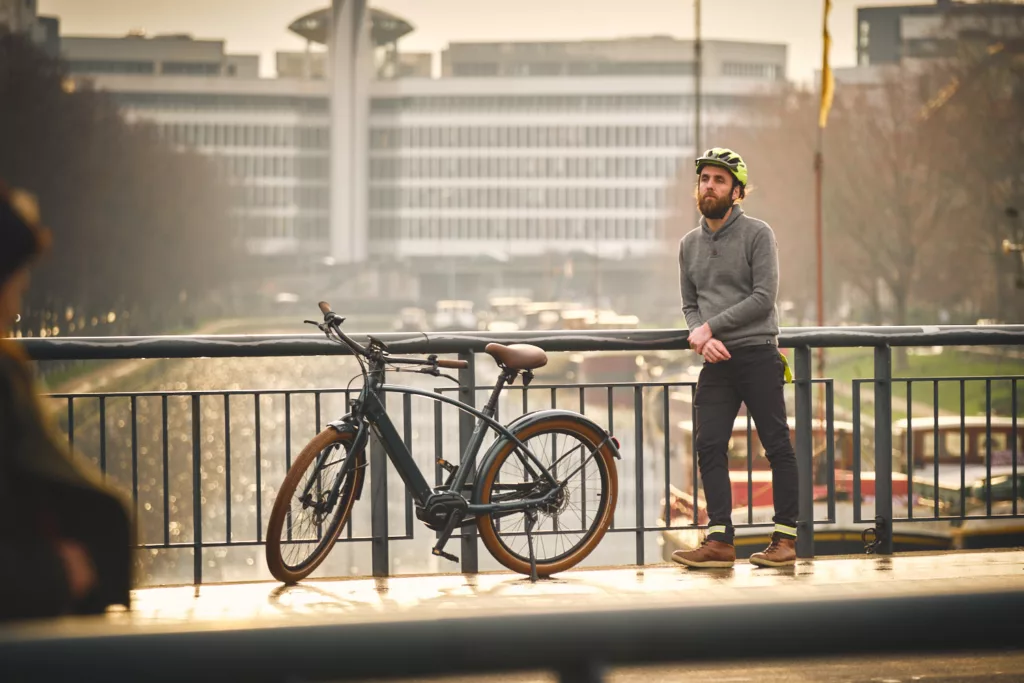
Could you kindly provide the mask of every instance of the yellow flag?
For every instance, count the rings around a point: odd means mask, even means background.
[[[823,39],[822,77],[821,88],[821,98],[819,114],[819,127],[824,129],[833,100],[834,86],[834,79],[832,71],[829,65],[829,53],[831,42],[828,26],[828,19],[832,4],[831,0],[824,0]]]

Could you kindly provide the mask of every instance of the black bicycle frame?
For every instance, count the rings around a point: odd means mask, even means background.
[[[460,461],[458,470],[448,490],[461,492],[474,469],[487,427],[492,428],[512,443],[517,455],[528,468],[531,461],[553,488],[543,496],[506,502],[468,505],[468,514],[474,515],[523,510],[544,504],[555,498],[558,492],[557,481],[534,453],[503,425],[483,412],[454,399],[436,393],[398,385],[387,385],[376,379],[384,374],[383,368],[374,367],[368,374],[370,381],[361,392],[352,415],[358,426],[356,441],[367,426],[382,444],[388,456],[418,504],[424,506],[434,490],[427,482],[393,423],[380,397],[384,392],[415,395],[448,404],[477,418],[475,428]],[[346,473],[352,466],[352,456],[357,449],[352,449],[334,483],[333,489],[337,490]]]

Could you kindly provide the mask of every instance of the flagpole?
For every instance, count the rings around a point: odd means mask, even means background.
[[[823,173],[823,128],[819,126],[817,133],[817,142],[814,160],[815,178],[815,229],[816,251],[816,302],[817,324],[820,328],[824,326],[823,268],[823,206],[822,195]],[[818,348],[818,377],[824,377],[825,365],[825,351],[823,346]]]
[[[828,20],[831,7],[831,0],[824,0],[823,7],[822,42],[823,46],[820,102],[816,144],[814,158],[815,184],[815,231],[816,253],[816,302],[817,326],[824,327],[823,254],[823,202],[822,193],[824,160],[823,155],[823,133],[832,102],[834,86],[833,76],[829,64],[829,52],[831,40],[828,28]],[[825,378],[825,349],[821,346],[818,350],[818,377]],[[819,397],[819,416],[820,424],[824,425],[825,414],[824,391]]]

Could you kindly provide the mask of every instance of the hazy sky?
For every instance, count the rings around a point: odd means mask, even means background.
[[[399,44],[405,51],[439,51],[450,42],[481,40],[542,40],[608,38],[630,35],[668,34],[682,38],[693,37],[693,0],[383,0],[370,4],[404,17],[417,28]],[[152,33],[189,33],[198,38],[225,39],[229,52],[262,54],[262,74],[273,75],[273,52],[283,49],[303,49],[304,41],[287,31],[288,23],[305,13],[328,5],[330,0],[39,0],[39,13],[60,16],[62,33],[74,35],[122,35],[137,27]],[[702,32],[704,37],[786,43],[789,47],[789,74],[794,80],[809,81],[821,60],[820,26],[823,0],[704,0],[702,7]],[[834,0],[829,26],[833,37],[832,65],[847,66],[855,64],[855,18],[858,5],[932,4],[926,0]]]

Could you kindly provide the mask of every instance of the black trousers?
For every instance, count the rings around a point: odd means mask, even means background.
[[[705,363],[700,373],[695,394],[696,428],[696,450],[709,518],[709,539],[733,544],[734,532],[731,518],[732,494],[728,465],[728,446],[741,403],[746,405],[771,466],[776,532],[795,537],[798,512],[798,479],[795,453],[791,442],[783,391],[784,381],[784,364],[775,345],[765,344],[730,350],[731,359],[717,363]]]

